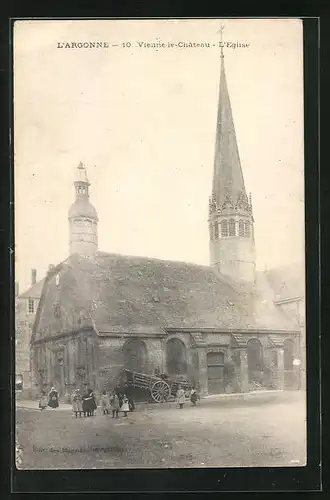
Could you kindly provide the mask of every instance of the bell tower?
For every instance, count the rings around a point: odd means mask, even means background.
[[[251,284],[255,283],[255,247],[251,196],[247,196],[243,177],[230,101],[226,80],[223,49],[221,47],[221,62],[219,96],[216,132],[215,153],[212,192],[209,203],[210,264],[223,274],[228,276],[236,282],[245,282]]]
[[[78,254],[86,256],[94,256],[98,249],[98,241],[97,232],[98,216],[96,210],[89,200],[89,188],[90,184],[88,180],[85,166],[80,162],[77,168],[76,179],[74,182],[75,190],[75,201],[70,207],[68,216],[69,222],[69,239],[70,255],[74,254]]]

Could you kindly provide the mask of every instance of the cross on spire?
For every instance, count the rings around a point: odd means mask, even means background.
[[[237,142],[230,100],[226,79],[223,53],[221,48],[220,79],[218,108],[217,125],[215,147],[215,153],[213,183],[212,193],[215,197],[218,208],[226,201],[231,200],[232,203],[236,203],[243,193],[244,199],[247,199]],[[220,33],[222,33],[224,28],[222,25]]]
[[[223,37],[224,25],[221,25],[221,26],[218,32],[216,32],[220,34],[220,44],[221,50],[220,55],[222,59],[224,57],[223,50]]]

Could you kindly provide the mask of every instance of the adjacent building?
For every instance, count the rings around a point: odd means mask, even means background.
[[[34,394],[36,389],[32,382],[31,373],[31,366],[30,345],[32,333],[32,329],[37,311],[44,282],[44,279],[37,281],[37,274],[35,269],[31,270],[31,285],[25,292],[20,295],[17,282],[15,288],[15,355],[16,359],[15,368],[15,388],[17,397],[26,398],[30,398]]]

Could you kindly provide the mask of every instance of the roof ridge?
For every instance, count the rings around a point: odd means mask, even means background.
[[[96,253],[96,257],[99,256],[117,257],[125,259],[139,259],[147,261],[154,261],[166,263],[177,264],[182,264],[190,266],[213,270],[212,266],[205,264],[200,264],[192,262],[181,260],[162,259],[162,258],[153,257],[138,255],[133,255],[108,252],[100,251]]]

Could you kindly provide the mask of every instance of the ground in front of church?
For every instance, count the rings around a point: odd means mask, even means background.
[[[306,430],[305,419],[305,394],[301,392],[283,392],[269,398],[261,396],[242,399],[224,399],[214,398],[202,399],[195,408],[188,402],[181,411],[173,402],[162,406],[152,405],[141,405],[126,418],[121,413],[118,420],[102,415],[99,407],[94,417],[75,419],[69,409],[48,409],[41,411],[36,408],[18,408],[16,414],[17,437],[20,458],[18,469],[61,469],[140,468],[199,467],[294,466],[305,465]]]

